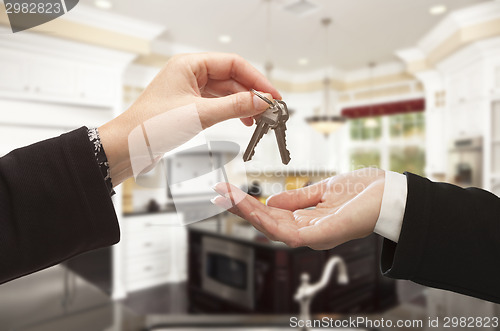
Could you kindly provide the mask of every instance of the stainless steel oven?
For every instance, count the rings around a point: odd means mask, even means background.
[[[250,309],[254,309],[254,252],[252,247],[243,245],[226,240],[210,237],[203,237],[202,242],[202,288],[206,291],[221,298],[234,302]]]
[[[483,187],[483,162],[483,146],[482,137],[472,137],[470,138],[464,138],[453,141],[450,149],[449,160],[449,168],[448,172],[451,178],[449,178],[449,182],[464,187]]]

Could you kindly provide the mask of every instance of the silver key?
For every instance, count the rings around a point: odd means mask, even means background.
[[[274,102],[268,99],[253,89],[250,91],[269,104],[270,106],[261,116],[257,121],[257,126],[253,134],[249,144],[243,156],[244,162],[251,160],[255,152],[255,147],[262,137],[271,129],[274,129],[277,141],[282,161],[284,164],[288,164],[290,160],[290,154],[286,147],[286,134],[285,136],[286,127],[285,123],[288,119],[289,116],[287,106],[283,101],[275,100]]]
[[[246,151],[244,152],[243,157],[244,162],[251,160],[255,152],[255,148],[257,144],[263,136],[267,133],[269,129],[269,125],[263,121],[262,122],[260,117],[256,124],[257,126],[253,134],[249,144],[247,147]]]
[[[277,100],[276,102],[282,106],[282,115],[279,122],[277,127],[274,130],[279,150],[281,158],[283,164],[287,165],[291,160],[289,151],[286,146],[286,121],[288,120],[289,116],[288,110],[286,105],[283,101]]]

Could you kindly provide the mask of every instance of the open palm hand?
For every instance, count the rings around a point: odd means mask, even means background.
[[[385,171],[377,169],[367,168],[332,177],[305,188],[283,192],[270,197],[265,205],[233,186],[220,182],[215,188],[221,196],[216,198],[214,203],[247,220],[270,239],[281,241],[292,247],[308,246],[314,249],[329,249],[350,240],[368,236],[373,230],[379,214],[384,189]]]

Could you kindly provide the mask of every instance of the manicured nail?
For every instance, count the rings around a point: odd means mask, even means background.
[[[228,184],[222,182],[218,182],[220,183],[217,183],[211,187],[216,193],[223,194],[224,190],[223,187]]]
[[[263,110],[268,108],[269,106],[269,104],[256,95],[253,95],[253,104],[255,109],[258,110]],[[269,99],[268,95],[265,94],[261,92],[258,92],[263,95],[267,98]],[[269,100],[272,101],[272,99]]]
[[[233,207],[231,201],[221,196],[216,196],[218,197],[215,197],[210,200],[212,204],[227,210]]]

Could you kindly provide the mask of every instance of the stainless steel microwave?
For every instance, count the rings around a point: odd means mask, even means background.
[[[254,309],[254,250],[250,247],[226,240],[210,237],[203,237],[202,242],[202,288],[206,291],[218,297],[234,302],[250,309]]]

